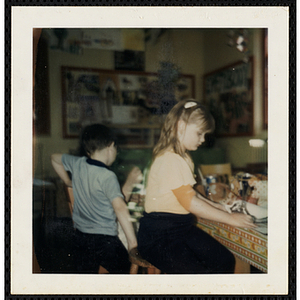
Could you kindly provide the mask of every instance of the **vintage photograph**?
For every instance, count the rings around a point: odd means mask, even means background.
[[[283,113],[286,104],[288,87],[276,85],[276,80],[285,81],[287,74],[272,68],[274,61],[269,60],[270,51],[274,51],[272,59],[280,54],[272,46],[272,34],[279,24],[286,27],[288,12],[278,12],[277,24],[267,17],[260,27],[248,11],[241,9],[246,21],[227,27],[226,19],[219,27],[197,22],[200,11],[193,15],[195,26],[156,26],[144,28],[137,22],[135,26],[125,22],[123,26],[88,26],[79,22],[75,29],[62,22],[37,26],[30,22],[26,28],[32,48],[31,53],[33,60],[32,94],[28,92],[33,128],[27,135],[30,139],[32,180],[27,186],[32,210],[28,213],[26,224],[30,232],[26,234],[32,242],[26,249],[28,261],[22,274],[28,273],[38,283],[36,293],[29,284],[24,293],[74,294],[152,294],[174,293],[179,294],[239,294],[242,288],[246,294],[284,293],[287,288],[278,276],[278,269],[283,277],[287,276],[287,251],[275,242],[274,215],[288,208],[286,176],[287,166],[281,170],[281,186],[273,184],[277,173],[274,168],[274,160],[284,165],[288,154],[278,148],[282,159],[270,151],[274,146],[274,107],[268,102],[275,94],[283,97],[277,99]],[[12,242],[12,293],[19,293],[25,283],[14,267],[20,259],[18,245]],[[14,219],[21,213],[17,207],[19,194],[16,190],[12,204]],[[22,230],[14,220],[12,234],[18,236]],[[287,66],[287,58],[279,51],[282,59],[280,66],[284,71]],[[15,9],[15,20],[29,10]],[[278,37],[283,44],[289,42],[282,32]],[[283,123],[278,135],[287,138]],[[287,228],[288,219],[282,218],[282,228]],[[281,250],[281,260],[274,259],[274,254]],[[18,94],[14,94],[13,106],[19,102]],[[51,278],[52,288],[48,287],[46,278]],[[282,239],[286,238],[286,230],[282,229]],[[151,15],[151,10],[139,12]],[[19,86],[16,76],[14,88]],[[66,284],[71,277],[73,284]],[[138,287],[146,285],[143,291]],[[113,11],[107,8],[108,15]]]

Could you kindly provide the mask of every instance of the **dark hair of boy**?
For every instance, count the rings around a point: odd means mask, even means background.
[[[89,157],[97,150],[101,150],[109,146],[114,142],[116,147],[117,147],[117,140],[116,136],[112,130],[106,126],[101,124],[92,124],[94,125],[89,125],[84,128],[82,132],[81,138],[80,149],[80,156],[84,155]]]

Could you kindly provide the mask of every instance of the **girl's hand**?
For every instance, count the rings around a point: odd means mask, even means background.
[[[253,228],[257,227],[253,222],[253,220],[251,216],[241,213],[234,213],[230,214],[231,218],[230,222],[232,226],[244,228]]]

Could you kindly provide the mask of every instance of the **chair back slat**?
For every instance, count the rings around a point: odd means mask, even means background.
[[[74,199],[73,188],[71,187],[66,187],[67,191],[68,199],[68,203],[71,215],[73,214]]]
[[[231,165],[230,163],[227,163],[223,164],[219,164],[205,165],[201,164],[200,167],[201,172],[203,176],[214,174],[221,175],[226,174],[230,176],[232,175]]]

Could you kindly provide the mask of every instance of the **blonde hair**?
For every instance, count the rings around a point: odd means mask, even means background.
[[[181,101],[174,106],[168,114],[162,128],[159,140],[154,148],[153,153],[153,159],[161,154],[168,149],[173,149],[174,152],[182,156],[186,155],[185,154],[178,138],[178,121],[183,120],[185,124],[198,124],[201,126],[204,133],[208,133],[213,131],[215,127],[215,123],[213,118],[208,109],[203,105],[199,103],[192,99],[188,100]]]

